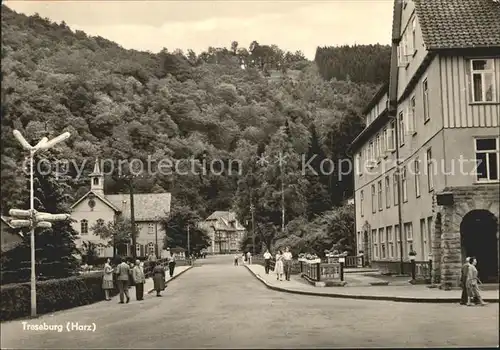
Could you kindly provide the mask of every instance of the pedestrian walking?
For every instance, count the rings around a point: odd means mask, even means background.
[[[276,259],[275,268],[274,270],[276,274],[278,280],[282,281],[283,279],[284,268],[282,251],[280,249],[276,255]]]
[[[265,273],[268,274],[269,274],[270,267],[272,254],[268,251],[270,250],[266,250],[263,256],[264,257],[265,265]]]
[[[234,259],[234,266],[238,266],[239,265],[238,261],[239,263],[239,255],[237,254],[235,254]]]
[[[249,252],[247,252],[247,264],[250,264],[248,265],[252,264],[252,254]]]
[[[286,247],[285,250],[284,254],[283,252],[283,257],[284,271],[285,277],[287,281],[290,281],[291,269],[292,263],[292,259],[293,257],[289,247]]]
[[[175,254],[171,254],[171,255],[168,262],[169,274],[170,278],[172,278],[174,274],[174,271],[176,264]]]
[[[119,303],[122,304],[124,303],[124,297],[126,297],[126,303],[130,302],[129,292],[130,268],[124,258],[122,258],[122,262],[118,265],[116,270],[117,278],[117,282],[119,291],[120,301]]]
[[[482,299],[480,294],[479,285],[481,282],[478,277],[478,272],[476,267],[477,261],[474,257],[471,257],[469,261],[468,273],[467,278],[467,286],[468,292],[467,290],[468,297],[467,302],[467,306],[472,306],[471,300],[475,298],[481,306],[487,305]]]
[[[462,267],[461,272],[461,278],[460,280],[462,291],[460,303],[462,305],[466,305],[468,300],[467,281],[468,271],[470,264],[470,257],[465,258],[465,262]]]
[[[161,291],[165,290],[166,285],[165,282],[166,275],[164,267],[159,263],[153,262],[153,273],[154,291],[155,289],[157,294],[157,298],[161,296]]]
[[[140,265],[141,262],[138,260],[136,260],[136,263],[133,269],[133,278],[135,286],[136,296],[136,300],[141,301],[139,300],[143,300],[144,292],[145,275]]]
[[[110,295],[110,290],[114,289],[113,276],[113,267],[111,266],[111,262],[109,258],[108,258],[104,266],[102,287],[105,293],[105,300],[109,301],[111,300]]]

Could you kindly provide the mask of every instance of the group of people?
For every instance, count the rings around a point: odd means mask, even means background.
[[[144,271],[144,263],[139,260],[135,260],[135,264],[131,262],[127,262],[126,258],[122,258],[120,263],[113,268],[111,264],[111,259],[108,258],[104,266],[102,287],[105,293],[105,300],[111,300],[111,292],[115,287],[115,281],[119,292],[120,304],[129,303],[130,299],[129,290],[130,286],[135,286],[136,300],[140,301],[144,299],[144,285],[146,281],[146,277]],[[150,262],[152,270],[152,274],[154,285],[154,289],[158,297],[162,296],[160,292],[166,289],[166,271],[163,263],[152,260]],[[168,260],[168,268],[170,277],[173,277],[176,263],[174,254]]]
[[[473,304],[482,305],[487,305],[482,299],[480,294],[479,285],[481,282],[478,277],[478,271],[476,267],[477,261],[475,257],[467,257],[461,271],[461,282],[462,292],[460,304],[463,305],[472,306]]]
[[[237,253],[234,257],[234,266],[239,266],[239,262],[241,258],[241,262],[244,263],[252,264],[252,254],[249,252],[245,253],[241,253],[241,255]]]
[[[279,249],[275,256],[275,262],[274,271],[276,275],[277,280],[282,281],[284,276],[287,281],[290,281],[292,262],[293,256],[291,252],[289,247],[285,247],[284,251]],[[271,264],[271,260],[272,256],[268,249],[264,254],[265,266],[265,271],[268,275],[270,270]]]

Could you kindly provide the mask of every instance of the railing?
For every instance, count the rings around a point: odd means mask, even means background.
[[[351,268],[362,267],[363,265],[363,257],[361,256],[345,256],[345,260],[344,265],[345,268]],[[341,256],[337,256],[333,257],[328,257],[324,260],[329,263],[338,263],[339,261],[339,257]]]
[[[343,268],[340,263],[337,262],[323,263],[318,260],[309,261],[305,260],[301,260],[301,271],[303,276],[313,281],[338,280],[343,281]]]

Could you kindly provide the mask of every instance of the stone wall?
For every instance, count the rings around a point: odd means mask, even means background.
[[[433,244],[433,253],[435,264],[435,272],[436,280],[440,279],[441,284],[441,288],[447,289],[459,286],[461,267],[466,257],[462,256],[461,242],[460,225],[464,216],[472,210],[480,209],[489,211],[499,218],[500,187],[496,184],[489,185],[473,186],[453,188],[445,188],[443,192],[449,192],[453,193],[454,199],[454,204],[447,206],[440,206],[437,213],[434,227]]]

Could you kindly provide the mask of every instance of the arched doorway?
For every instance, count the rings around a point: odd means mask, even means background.
[[[460,227],[462,254],[463,259],[473,256],[477,258],[477,266],[480,280],[484,283],[498,283],[498,238],[497,234],[498,230],[498,219],[489,210],[472,210],[463,217]]]

